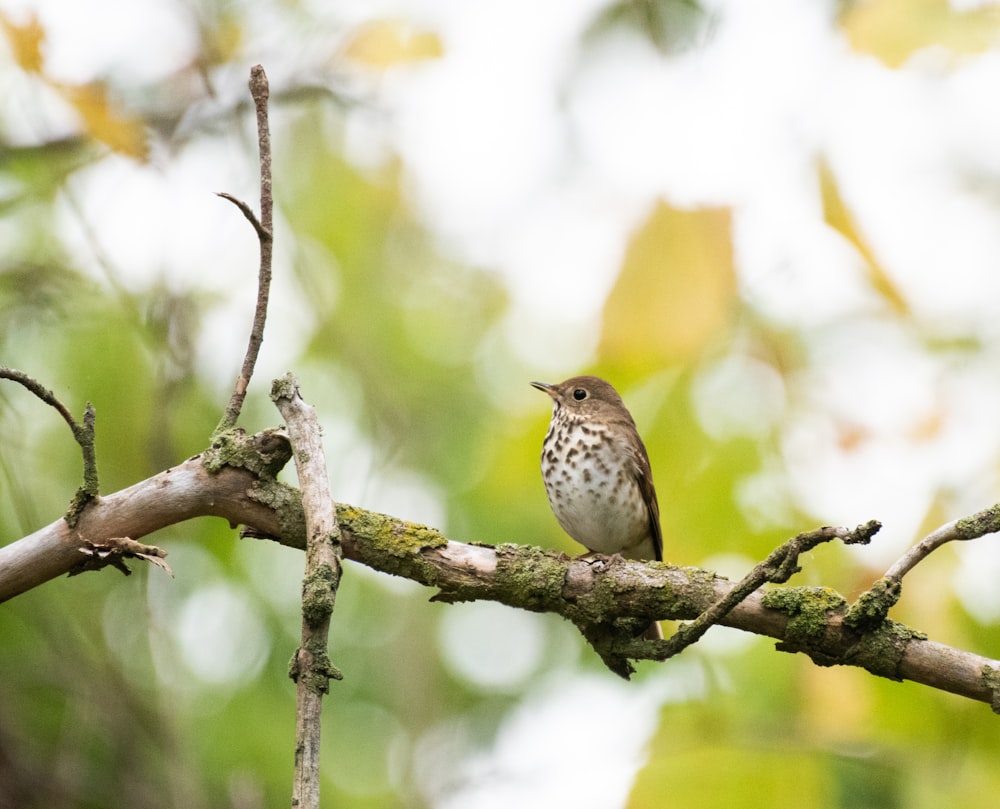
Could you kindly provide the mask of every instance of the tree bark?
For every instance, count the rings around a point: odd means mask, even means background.
[[[403,576],[438,590],[433,600],[452,602],[487,599],[534,612],[557,612],[582,627],[612,622],[618,618],[691,620],[734,588],[735,583],[706,571],[644,562],[572,559],[528,545],[473,545],[452,541],[429,527],[338,503],[337,512],[344,557],[393,575]],[[306,538],[299,491],[273,480],[273,472],[255,472],[206,460],[206,453],[128,488],[94,501],[84,511],[75,530],[62,519],[0,550],[0,602],[80,567],[89,547],[120,537],[138,539],[162,527],[200,516],[216,516],[249,527],[249,533],[304,550]],[[890,679],[909,680],[988,704],[1000,710],[1000,662],[926,639],[921,633],[888,620],[862,634],[843,624],[847,603],[827,588],[779,587],[753,593],[719,623],[779,640],[779,650],[807,653],[818,665],[854,665]],[[635,642],[635,658],[657,659],[656,641]],[[247,445],[261,446],[274,438],[263,434],[247,438]]]

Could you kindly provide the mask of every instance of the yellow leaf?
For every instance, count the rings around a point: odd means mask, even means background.
[[[105,86],[97,82],[83,85],[54,85],[61,93],[66,101],[72,105],[81,117],[87,133],[95,139],[105,144],[118,153],[144,160],[148,155],[148,146],[146,130],[141,119],[125,115],[116,110],[108,98]]]
[[[202,50],[204,61],[207,65],[216,65],[235,60],[242,52],[244,41],[244,35],[241,18],[233,13],[224,13],[215,23],[212,27],[203,32],[203,46]]]
[[[26,24],[20,26],[10,20],[6,15],[0,14],[0,24],[9,43],[14,60],[24,71],[37,73],[41,72],[44,60],[41,50],[45,40],[45,32],[36,15],[31,16]]]
[[[730,213],[727,209],[677,210],[659,201],[649,217],[634,236],[627,250],[621,273],[605,305],[600,351],[601,359],[641,373],[693,359],[711,339],[728,327],[737,294],[732,254]]]
[[[443,47],[438,36],[433,32],[417,30],[402,21],[382,20],[359,26],[340,51],[344,57],[363,66],[376,69],[385,69],[409,62],[438,58],[443,54]]]
[[[985,7],[962,12],[953,10],[948,0],[869,0],[845,4],[840,23],[850,43],[855,50],[874,55],[889,67],[898,67],[919,50],[937,44],[956,53],[979,53],[991,48],[995,43],[1000,25],[1000,10],[995,7]]]
[[[857,227],[853,217],[841,197],[835,177],[826,162],[821,162],[819,166],[820,184],[825,222],[852,244],[864,260],[869,281],[873,289],[899,314],[908,314],[909,307],[902,293],[878,260],[868,243]]]

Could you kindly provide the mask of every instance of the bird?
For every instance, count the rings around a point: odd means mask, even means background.
[[[631,415],[619,394],[611,384],[597,376],[574,376],[560,383],[531,382],[532,386],[548,394],[552,401],[552,418],[542,445],[541,471],[551,509],[564,531],[592,554],[617,555],[626,559],[662,561],[662,534],[657,497],[647,451]],[[647,640],[663,638],[658,623],[652,622],[642,633]]]

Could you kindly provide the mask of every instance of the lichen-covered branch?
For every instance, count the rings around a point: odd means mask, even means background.
[[[692,620],[728,595],[736,584],[710,572],[658,563],[572,559],[532,546],[530,537],[519,538],[523,543],[491,546],[454,542],[432,528],[347,505],[336,505],[344,558],[436,588],[436,602],[490,600],[526,610],[559,613],[593,636],[599,627],[626,628],[651,619]],[[81,563],[80,548],[119,536],[137,540],[161,527],[199,516],[217,516],[245,526],[244,535],[267,538],[304,550],[306,533],[300,493],[273,477],[290,456],[287,438],[278,430],[250,436],[233,430],[204,453],[154,477],[89,504],[73,530],[61,519],[28,537],[0,548],[0,602],[67,572]],[[718,623],[778,640],[781,651],[802,651],[819,665],[853,665],[894,680],[909,680],[986,703],[1000,712],[1000,662],[927,639],[918,631],[873,615],[870,622],[852,620],[861,610],[827,588],[780,587],[766,593],[756,590],[733,607]],[[639,659],[657,659],[653,641],[609,640],[614,654]]]
[[[295,763],[292,805],[301,809],[320,809],[320,751],[322,698],[328,693],[330,679],[341,679],[340,671],[330,661],[327,650],[330,624],[340,580],[342,548],[334,504],[329,491],[326,464],[319,423],[314,409],[301,399],[296,381],[290,374],[283,379],[273,381],[271,395],[286,424],[292,446],[301,492],[306,531],[306,560],[302,591],[302,613],[301,644],[295,654],[289,672],[297,688]]]
[[[867,590],[850,609],[845,617],[847,624],[857,631],[864,631],[878,626],[887,616],[889,611],[898,601],[902,594],[902,578],[936,550],[949,542],[973,540],[1000,531],[1000,503],[970,516],[951,521],[937,528],[912,547],[890,567],[888,571]]]
[[[91,501],[71,526],[64,516],[30,535],[0,548],[0,603],[87,564],[87,549],[124,536],[136,541],[166,526],[201,516],[222,517],[234,525],[250,525],[262,536],[287,538],[287,544],[304,548],[304,527],[299,491],[275,482],[273,478],[291,456],[287,437],[277,431],[266,431],[250,437],[235,430],[201,454],[130,487]]]
[[[452,542],[430,528],[347,506],[337,506],[346,558],[440,589],[434,600],[449,602],[490,600],[537,612],[555,612],[584,627],[597,627],[624,620],[631,628],[653,619],[691,620],[727,597],[736,585],[727,579],[696,568],[680,568],[661,563],[626,561],[609,565],[591,560],[572,559],[528,545],[479,546]],[[718,623],[779,640],[778,650],[805,653],[819,665],[852,665],[893,680],[909,680],[987,703],[1000,713],[1000,661],[931,641],[918,631],[888,620],[861,633],[846,623],[851,608],[842,596],[827,588],[778,588],[769,592],[755,591],[735,605]],[[614,654],[638,659],[659,659],[654,641],[616,641]]]
[[[801,533],[787,541],[777,548],[764,560],[758,564],[722,598],[700,614],[694,621],[683,625],[669,638],[661,642],[658,659],[669,659],[699,640],[711,626],[718,624],[734,607],[766,583],[785,583],[793,575],[801,570],[798,564],[799,557],[823,543],[838,539],[847,544],[867,544],[882,525],[877,521],[871,521],[852,530],[839,527],[827,526],[808,532]]]

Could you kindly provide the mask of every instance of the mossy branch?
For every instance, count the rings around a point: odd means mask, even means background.
[[[328,693],[330,679],[341,679],[340,671],[331,663],[327,653],[328,636],[341,574],[342,547],[335,507],[329,491],[327,470],[319,423],[315,410],[301,398],[296,380],[289,374],[272,383],[272,398],[287,426],[302,494],[301,500],[306,532],[306,560],[302,591],[301,642],[289,672],[296,684],[297,701],[296,718],[295,769],[292,805],[301,809],[320,809],[320,751],[322,698]]]
[[[653,563],[576,559],[528,545],[507,544],[491,546],[451,541],[433,528],[339,503],[335,508],[344,557],[386,573],[408,578],[436,590],[433,600],[450,603],[485,599],[530,611],[558,613],[578,626],[601,654],[615,659],[656,660],[663,655],[654,642],[633,639],[634,630],[654,619],[692,620],[738,594],[738,601],[717,623],[777,639],[779,650],[803,652],[819,665],[852,665],[893,680],[909,680],[986,703],[1000,711],[1000,662],[927,639],[922,632],[876,616],[859,625],[850,618],[861,609],[830,589],[785,587],[733,594],[739,584],[704,570]],[[279,430],[249,436],[235,430],[209,451],[125,490],[101,497],[83,512],[78,530],[71,530],[62,519],[23,539],[0,548],[0,602],[74,568],[80,561],[80,548],[116,537],[139,538],[162,527],[197,516],[214,515],[245,526],[243,535],[273,539],[289,547],[306,548],[306,533],[301,493],[272,477],[290,455],[287,439]],[[788,564],[778,564],[776,570],[788,571]]]
[[[873,520],[852,530],[840,527],[826,526],[809,532],[801,533],[787,541],[777,548],[764,560],[758,564],[735,586],[725,596],[702,613],[693,621],[680,627],[672,637],[660,642],[658,659],[669,659],[699,640],[711,626],[718,624],[735,606],[766,583],[784,583],[801,570],[798,564],[799,557],[823,543],[838,539],[847,544],[868,544],[881,527],[881,523]]]
[[[886,574],[858,599],[845,616],[845,620],[850,627],[858,631],[875,628],[885,619],[889,611],[898,601],[902,594],[902,581],[904,576],[936,550],[949,542],[973,540],[1000,531],[1000,503],[972,515],[951,521],[937,528],[912,547],[890,567]]]

